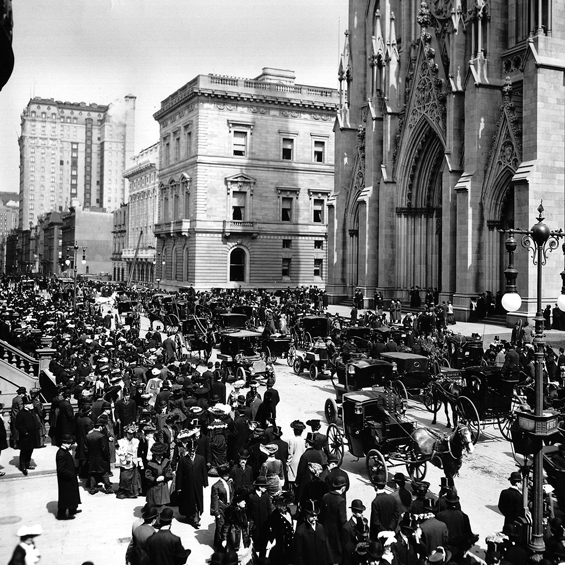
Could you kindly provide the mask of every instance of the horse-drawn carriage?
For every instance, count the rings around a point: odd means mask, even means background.
[[[297,348],[309,348],[313,343],[315,338],[324,338],[330,335],[332,328],[331,320],[325,316],[304,316],[298,318],[297,322],[293,330],[293,340]]]
[[[478,441],[482,428],[489,424],[497,425],[505,439],[511,440],[511,428],[515,418],[515,410],[517,405],[521,404],[515,392],[515,388],[519,381],[518,375],[506,374],[501,367],[481,366],[473,366],[462,370],[450,369],[445,369],[440,377],[430,385],[432,396],[450,405],[453,411],[455,423],[459,419],[468,425],[473,436],[474,444]],[[437,401],[434,411],[437,411]]]
[[[261,342],[262,333],[255,331],[241,329],[233,331],[224,332],[219,335],[220,343],[220,352],[216,357],[221,363],[222,376],[225,381],[232,381],[236,379],[244,379],[248,384],[252,380],[265,381],[269,378],[276,379],[273,364],[269,362],[262,351]]]
[[[331,353],[328,349],[324,341],[319,338],[307,349],[296,349],[292,351],[292,365],[294,373],[299,375],[306,369],[311,380],[316,380],[320,377],[329,377],[332,375],[334,368]]]
[[[379,475],[387,476],[387,466],[405,465],[408,473],[413,480],[423,480],[427,470],[427,460],[419,456],[412,436],[416,427],[415,423],[395,414],[391,419],[383,418],[382,397],[386,392],[383,387],[376,386],[369,389],[343,393],[341,407],[341,426],[331,423],[327,429],[328,444],[330,453],[338,458],[341,464],[346,446],[351,455],[358,458],[364,458],[369,479],[374,485],[378,480]]]
[[[263,337],[262,344],[262,349],[267,359],[271,363],[275,363],[279,357],[280,358],[286,359],[290,367],[294,360],[294,351],[295,351],[293,339],[290,335],[276,334],[271,334],[267,337]]]
[[[385,352],[380,355],[382,359],[392,364],[396,378],[395,383],[402,397],[408,402],[409,399],[415,399],[420,401],[424,401],[424,394],[432,378],[429,368],[429,359],[424,356],[412,353],[402,352]]]
[[[459,334],[447,334],[445,341],[445,356],[451,367],[457,369],[462,369],[471,366],[478,366],[482,364],[484,351],[483,346],[483,341],[480,335],[474,333],[470,336],[466,336]]]

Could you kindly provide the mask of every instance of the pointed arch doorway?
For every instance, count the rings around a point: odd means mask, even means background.
[[[399,167],[400,205],[397,209],[397,245],[398,255],[396,280],[399,289],[408,289],[416,285],[423,289],[441,289],[442,255],[441,251],[442,233],[442,191],[444,159],[445,150],[442,139],[424,116],[415,128],[411,149],[404,160],[405,166]]]

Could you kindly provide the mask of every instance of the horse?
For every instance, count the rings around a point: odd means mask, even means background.
[[[431,388],[434,416],[431,424],[436,424],[437,414],[441,404],[443,404],[447,422],[446,427],[451,429],[451,423],[449,415],[449,408],[450,406],[453,417],[453,425],[457,427],[457,418],[456,403],[461,391],[461,387],[458,383],[446,378],[441,378],[431,382]]]
[[[429,461],[435,466],[443,470],[446,477],[450,479],[457,475],[461,467],[463,454],[466,453],[471,454],[474,449],[471,432],[469,428],[462,424],[458,424],[450,434],[440,434],[428,428],[418,428],[413,431],[411,435],[413,442],[414,454],[418,460],[424,460]]]

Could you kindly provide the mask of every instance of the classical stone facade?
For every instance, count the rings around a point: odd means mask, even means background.
[[[213,75],[200,75],[163,101],[154,118],[160,123],[161,153],[158,220],[155,227],[158,257],[155,276],[168,286],[192,285],[196,288],[242,286],[274,289],[303,284],[325,286],[327,267],[327,225],[326,202],[333,188],[333,127],[337,105],[337,90],[295,84],[294,72],[266,68],[255,80]]]
[[[486,291],[505,291],[504,269],[509,265],[503,242],[508,237],[497,230],[517,227],[527,229],[536,223],[537,209],[542,199],[547,223],[553,229],[564,227],[565,115],[563,111],[565,58],[565,4],[554,0],[437,0],[421,3],[396,0],[350,0],[350,20],[340,67],[340,107],[336,129],[336,168],[334,193],[329,202],[329,279],[327,290],[334,303],[351,296],[357,286],[370,298],[377,289],[387,298],[398,298],[407,303],[410,287],[439,288],[441,300],[452,300],[459,319],[467,316],[471,297]],[[518,291],[523,297],[522,314],[533,313],[536,297],[535,268],[526,250],[517,249]],[[560,291],[563,257],[550,253],[544,273],[544,303],[553,304]]]

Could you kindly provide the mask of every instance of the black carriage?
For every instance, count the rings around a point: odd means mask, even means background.
[[[483,346],[483,341],[480,335],[474,333],[470,336],[466,336],[459,334],[446,335],[445,346],[445,355],[451,367],[457,369],[461,369],[472,366],[478,366],[482,364],[484,351]]]
[[[293,332],[293,339],[297,347],[307,348],[311,346],[316,338],[324,338],[330,335],[332,327],[331,320],[325,316],[304,316],[299,318]]]
[[[336,456],[341,462],[344,456],[345,446],[354,457],[365,459],[369,479],[374,485],[378,476],[383,474],[387,477],[388,466],[405,465],[408,473],[412,480],[423,480],[427,470],[427,460],[416,455],[415,445],[412,434],[416,426],[415,422],[405,420],[402,416],[395,417],[392,422],[383,423],[381,403],[381,397],[385,392],[383,388],[376,386],[369,390],[360,390],[342,394],[342,425],[330,424],[327,431],[328,443],[331,454]]]
[[[412,353],[402,352],[385,352],[380,355],[382,359],[392,364],[395,372],[395,384],[403,398],[408,402],[409,399],[423,400],[424,394],[432,378],[429,368],[429,359],[424,356]]]
[[[270,377],[276,379],[273,364],[268,361],[262,351],[261,343],[262,333],[254,331],[241,329],[229,332],[224,332],[219,335],[220,345],[220,352],[216,357],[221,363],[221,369],[224,380],[230,382],[237,379],[244,379],[248,384],[251,380],[264,381]]]
[[[338,420],[342,418],[342,411],[343,395],[346,393],[366,389],[372,389],[373,386],[383,386],[391,382],[393,378],[393,367],[391,363],[381,360],[366,358],[351,359],[346,363],[343,362],[341,357],[337,357],[335,365],[335,370],[331,378],[335,391],[335,399],[329,397],[325,403],[325,414],[328,424],[335,424]]]
[[[294,359],[294,343],[293,339],[290,335],[272,334],[268,337],[263,339],[262,345],[262,349],[268,361],[274,363],[280,358],[287,359],[289,366],[291,366]]]
[[[219,314],[217,318],[220,327],[224,330],[237,329],[241,329],[246,328],[247,324],[248,317],[245,313],[229,312]]]
[[[481,366],[473,366],[459,371],[456,377],[460,383],[457,397],[453,399],[457,416],[465,422],[470,429],[473,435],[474,442],[478,441],[482,427],[489,424],[497,425],[505,439],[511,440],[511,428],[515,418],[515,409],[521,403],[515,393],[515,388],[519,381],[518,375],[506,374],[501,367]],[[455,373],[452,369],[449,373]]]
[[[368,354],[370,350],[373,337],[373,328],[362,326],[351,326],[343,329],[341,334],[342,340],[351,340],[355,346],[358,352],[360,352]]]

